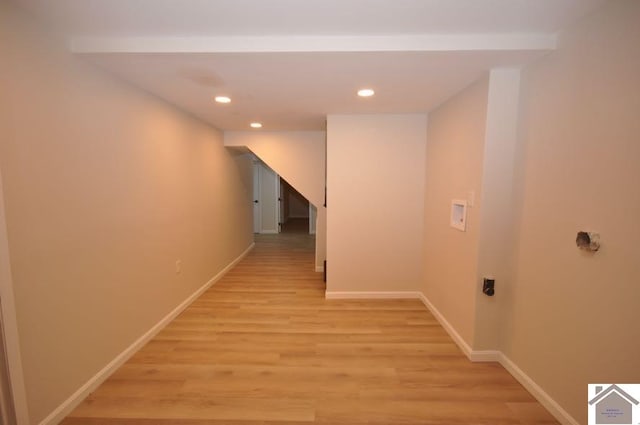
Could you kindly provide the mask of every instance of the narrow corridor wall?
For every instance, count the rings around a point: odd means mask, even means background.
[[[9,250],[26,393],[31,423],[38,424],[146,332],[250,247],[252,242],[251,221],[251,156],[237,155],[224,148],[221,132],[166,103],[128,85],[66,52],[66,43],[47,32],[5,2],[0,2],[0,42],[3,76],[0,80],[0,157]],[[176,259],[181,261],[182,273],[176,273]]]

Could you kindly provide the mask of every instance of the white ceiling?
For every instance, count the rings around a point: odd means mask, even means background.
[[[390,113],[427,112],[494,67],[523,65],[554,49],[556,32],[596,8],[605,0],[54,0],[13,0],[67,37],[73,51],[138,86],[184,109],[223,130],[245,130],[250,121],[261,120],[265,130],[323,130],[325,115],[331,113]],[[376,96],[369,99],[356,99],[355,90],[365,86],[375,88]],[[215,94],[226,94],[232,98],[232,104],[220,105],[211,102]]]

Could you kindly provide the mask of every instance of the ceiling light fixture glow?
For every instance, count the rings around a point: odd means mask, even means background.
[[[261,128],[262,126],[262,124],[258,122],[253,122],[249,125],[253,128]]]
[[[229,97],[225,96],[217,96],[213,99],[218,103],[221,103],[226,104],[231,102],[231,100]]]
[[[375,93],[373,89],[369,89],[367,87],[366,89],[362,89],[357,92],[358,96],[363,97],[370,97],[374,95]]]

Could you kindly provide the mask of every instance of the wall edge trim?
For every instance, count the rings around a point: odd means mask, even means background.
[[[208,281],[161,319],[152,327],[106,365],[40,422],[39,425],[54,425],[59,423],[93,391],[100,385],[118,368],[123,364],[191,304],[203,293],[219,280],[245,257],[255,247],[255,242],[252,242],[243,252]]]

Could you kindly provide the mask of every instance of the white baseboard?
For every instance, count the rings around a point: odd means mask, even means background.
[[[320,266],[316,265],[315,268],[315,272],[324,272],[324,268],[321,264]]]
[[[277,234],[280,233],[276,230],[262,230],[258,233],[263,234]]]
[[[426,297],[423,293],[420,293],[420,298],[423,303],[445,330],[458,346],[467,357],[472,361],[474,361],[472,358],[472,349],[467,343],[458,333],[455,329],[445,318],[438,310]],[[491,361],[498,361],[496,359]]]
[[[420,298],[421,292],[405,291],[379,291],[375,292],[367,291],[369,292],[351,291],[344,292],[338,291],[325,291],[325,299],[416,299]]]
[[[501,352],[497,350],[472,350],[467,356],[471,362],[499,362],[500,360]]]
[[[501,352],[497,350],[473,350],[469,345],[422,292],[401,291],[397,292],[334,292],[328,291],[324,293],[326,299],[387,299],[416,298],[420,299],[471,362],[498,362],[542,405],[563,425],[580,425],[577,421],[567,412],[529,376],[524,373],[520,368]]]
[[[579,422],[576,420],[565,410],[547,393],[531,378],[506,356],[503,353],[499,352],[499,363],[531,394],[563,425],[579,425]]]
[[[339,292],[325,291],[325,299],[420,299],[427,308],[435,317],[441,325],[462,351],[472,362],[499,362],[501,353],[498,351],[492,350],[474,351],[458,333],[453,327],[426,297],[422,292],[416,291],[391,291],[369,292]]]
[[[579,425],[579,423],[569,414],[531,378],[527,375],[514,363],[505,355],[501,351],[495,350],[472,350],[470,346],[466,343],[453,327],[426,297],[422,292],[419,297],[435,317],[468,358],[473,362],[498,362],[541,404],[563,425]]]
[[[101,384],[118,368],[124,363],[175,318],[204,292],[222,277],[248,254],[253,248],[256,243],[252,243],[247,249],[228,265],[169,313],[150,329],[111,361],[44,419],[38,425],[54,425],[59,423],[93,391]]]

